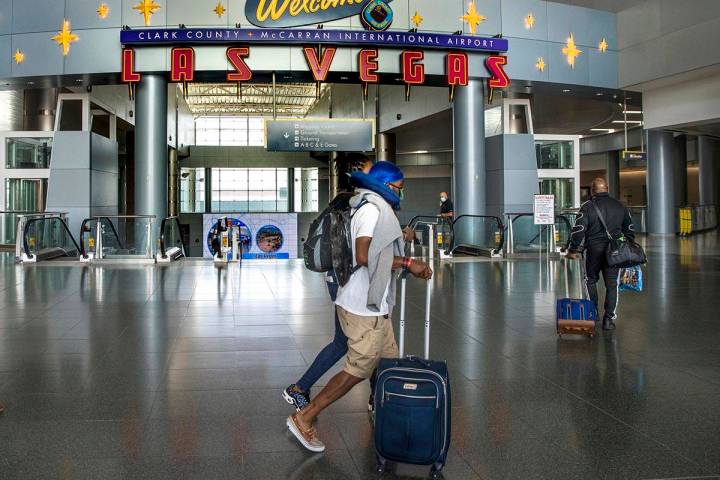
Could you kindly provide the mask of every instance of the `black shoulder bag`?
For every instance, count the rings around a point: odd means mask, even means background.
[[[609,241],[606,251],[606,260],[609,267],[628,268],[644,264],[647,260],[646,255],[642,247],[634,241],[627,238],[621,233],[620,237],[616,239],[610,233],[603,216],[595,202],[591,201],[597,215],[604,228]]]

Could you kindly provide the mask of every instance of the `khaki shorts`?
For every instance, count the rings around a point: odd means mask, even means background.
[[[369,378],[379,362],[380,358],[398,358],[399,352],[395,340],[391,319],[381,316],[361,316],[353,314],[336,305],[336,307],[341,327],[348,340],[348,351],[344,368],[346,373],[359,378]]]

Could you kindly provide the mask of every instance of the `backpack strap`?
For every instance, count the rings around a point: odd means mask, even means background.
[[[355,211],[351,213],[350,218],[351,220],[357,212],[365,205],[371,202],[363,198],[356,208],[355,206]]]
[[[363,198],[356,208],[354,212],[352,212],[350,216],[351,221],[354,216],[360,209],[361,208],[367,204],[371,203],[370,202]],[[353,265],[350,271],[350,275],[354,274],[355,272],[359,270],[363,266],[355,264],[356,260],[354,257],[352,260]],[[352,244],[351,246],[351,252],[352,250]],[[351,241],[351,237],[349,240]]]
[[[607,225],[603,216],[597,205],[593,199],[591,202],[598,217],[601,223],[602,224],[607,236],[610,240],[614,240],[608,229]]]

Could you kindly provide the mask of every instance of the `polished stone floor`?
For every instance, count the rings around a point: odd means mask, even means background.
[[[288,436],[283,422],[290,409],[280,397],[280,389],[296,379],[332,334],[331,308],[320,275],[307,272],[301,263],[247,263],[240,268],[215,269],[212,264],[188,261],[167,267],[138,267],[16,266],[9,255],[0,259],[0,399],[8,408],[0,420],[0,479],[339,479],[376,478],[370,425],[366,410],[368,387],[364,383],[323,415],[318,427],[329,450],[323,455],[309,454]],[[432,358],[448,360],[453,391],[453,438],[445,479],[596,479],[718,478],[720,465],[720,244],[715,233],[687,240],[668,238],[650,240],[645,293],[622,293],[617,332],[590,341],[580,337],[558,340],[554,332],[554,300],[565,291],[561,263],[468,261],[438,264],[434,281]],[[423,283],[409,282],[409,350],[420,352]],[[393,465],[383,478],[424,478],[427,468]]]

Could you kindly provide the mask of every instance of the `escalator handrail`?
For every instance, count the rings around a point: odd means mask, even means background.
[[[23,249],[25,253],[28,258],[32,258],[34,256],[30,253],[29,246],[27,240],[28,232],[30,224],[43,220],[56,219],[60,220],[63,227],[76,248],[77,253],[81,253],[81,250],[77,242],[74,238],[67,224],[63,218],[59,216],[48,216],[44,217],[32,218],[28,219],[25,225],[23,232]]]
[[[182,235],[180,232],[180,225],[178,216],[170,216],[172,217],[167,217],[162,220],[160,230],[160,244],[161,258],[166,259],[167,257],[166,249],[165,244],[165,225],[168,220],[175,221],[177,225],[180,235],[180,239],[183,257],[187,256],[186,252],[187,252],[186,246]]]
[[[451,223],[451,219],[447,217],[443,217],[439,215],[417,215],[411,219],[408,223],[408,227],[413,228],[414,230],[414,225],[416,226],[420,219],[430,219],[435,220],[441,223],[446,220]]]
[[[501,218],[497,216],[487,215],[478,215],[464,214],[455,218],[454,220],[450,219],[449,223],[451,232],[451,236],[452,240],[449,249],[450,253],[455,249],[456,245],[455,229],[454,226],[460,219],[465,218],[475,218],[492,219],[496,221],[498,225],[500,234],[500,243],[496,250],[501,251],[504,245],[505,237],[505,227],[503,222]]]

